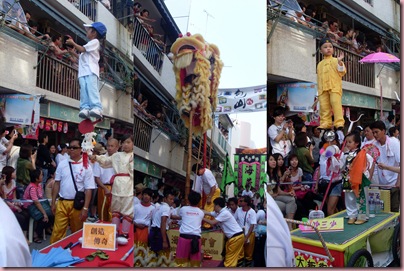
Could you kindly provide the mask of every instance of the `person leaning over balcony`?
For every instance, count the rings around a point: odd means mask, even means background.
[[[346,68],[342,61],[344,54],[342,51],[337,58],[333,57],[334,49],[330,38],[325,38],[320,41],[320,51],[324,57],[322,61],[318,63],[317,68],[318,97],[320,105],[320,124],[319,129],[331,129],[333,125],[337,129],[342,129],[345,123],[342,111],[342,78],[346,73]],[[334,124],[332,121],[332,113],[334,117]]]
[[[151,22],[156,22],[156,20],[154,19],[150,19],[149,16],[150,13],[149,12],[147,9],[144,9],[138,14],[135,13],[135,15],[138,19],[141,24],[147,29],[147,27],[152,26],[144,21]]]
[[[81,46],[77,44],[71,39],[66,40],[66,44],[74,47],[77,51],[81,53],[79,57],[79,66],[78,75],[80,87],[80,108],[79,117],[86,119],[92,117],[99,119],[103,117],[102,107],[98,85],[100,67],[98,63],[100,59],[100,48],[106,48],[100,45],[100,41],[105,42],[107,29],[103,23],[99,22],[95,22],[91,24],[84,24],[86,31],[86,35],[89,40],[87,44]]]
[[[309,25],[306,20],[304,16],[304,13],[306,8],[304,4],[300,2],[299,3],[299,4],[302,10],[302,12],[293,10],[292,9],[288,9],[286,14],[285,16],[289,18],[290,18],[290,20],[294,21],[294,22],[302,24],[306,26],[310,26]]]

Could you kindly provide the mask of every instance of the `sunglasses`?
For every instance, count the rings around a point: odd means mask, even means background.
[[[71,146],[72,147],[68,147],[68,149],[72,150],[81,149],[81,147],[77,147]]]

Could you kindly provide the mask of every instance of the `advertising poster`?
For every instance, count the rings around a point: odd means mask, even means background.
[[[284,107],[289,111],[294,112],[304,112],[306,113],[313,112],[313,105],[315,101],[317,94],[317,85],[314,83],[298,82],[294,83],[278,84],[277,87],[277,104]]]
[[[227,89],[219,89],[218,94],[218,100],[217,107],[215,113],[216,115],[221,114],[227,114],[243,112],[248,112],[265,111],[267,106],[267,100],[266,85],[262,86],[250,87],[243,88]]]
[[[5,119],[5,123],[24,125],[30,125],[34,123],[39,123],[39,114],[40,116],[39,107],[39,102],[40,96],[29,95],[21,94],[0,94],[0,109]]]

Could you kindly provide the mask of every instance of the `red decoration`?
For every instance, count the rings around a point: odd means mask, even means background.
[[[52,120],[52,131],[57,131],[57,121]]]
[[[62,132],[63,126],[63,122],[59,121],[58,124],[57,128],[58,132]]]
[[[45,123],[45,119],[44,118],[40,118],[39,128],[42,129],[44,128]]]
[[[51,121],[50,120],[46,120],[45,125],[45,129],[46,131],[50,131],[51,129]]]
[[[65,133],[65,135],[68,131],[68,123],[66,123],[68,122],[64,123],[63,129],[63,133]]]

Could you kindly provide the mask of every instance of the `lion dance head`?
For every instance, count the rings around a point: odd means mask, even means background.
[[[223,63],[220,59],[220,52],[217,46],[213,44],[208,44],[200,34],[193,34],[188,33],[184,36],[180,35],[170,48],[173,55],[174,71],[176,78],[176,97],[177,107],[186,127],[189,128],[191,121],[194,134],[202,134],[212,128],[212,113],[216,110],[217,100],[217,92]],[[191,110],[194,110],[194,115],[192,120],[189,119]]]

